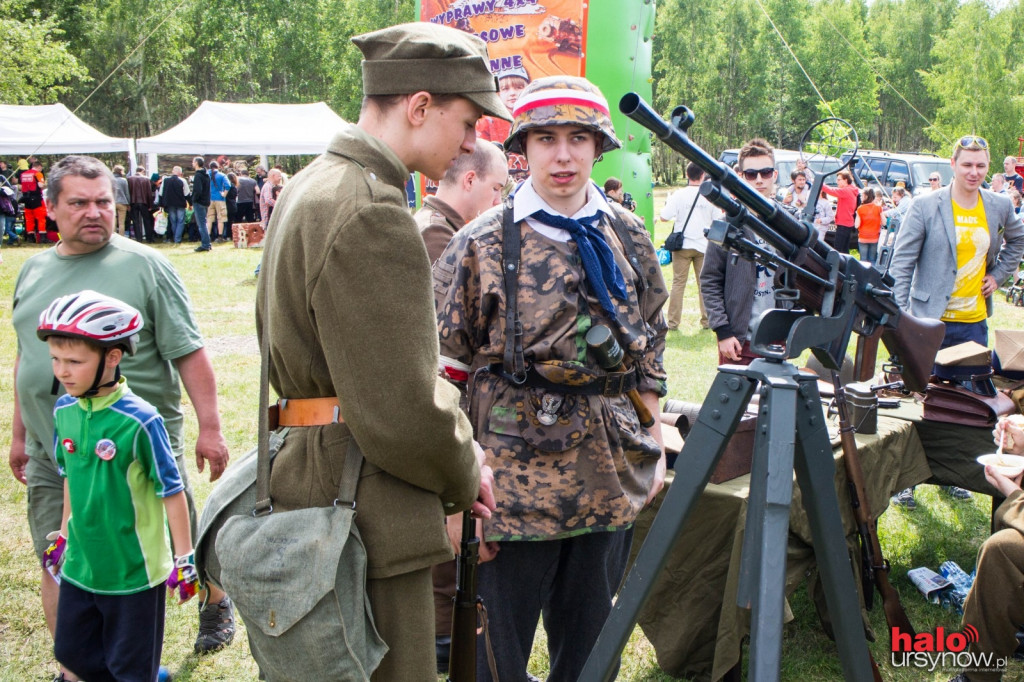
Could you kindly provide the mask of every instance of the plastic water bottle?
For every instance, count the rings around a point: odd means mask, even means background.
[[[948,591],[943,600],[945,607],[948,598],[948,606],[963,614],[963,605],[973,584],[974,578],[974,573],[970,574],[965,573],[955,561],[945,561],[940,566],[940,573],[953,583],[953,589]]]

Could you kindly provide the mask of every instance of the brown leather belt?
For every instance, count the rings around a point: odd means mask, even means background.
[[[269,428],[273,430],[280,427],[325,425],[335,423],[344,423],[337,398],[332,397],[296,399],[280,399],[277,404],[268,407]]]

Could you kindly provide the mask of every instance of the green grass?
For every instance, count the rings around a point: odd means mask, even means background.
[[[214,363],[224,432],[232,456],[238,458],[256,443],[256,406],[259,358],[255,342],[253,313],[255,290],[253,272],[261,252],[218,246],[210,254],[194,254],[190,247],[160,247],[182,275],[195,306]],[[936,568],[944,559],[953,559],[969,571],[988,529],[989,497],[978,496],[971,502],[956,504],[937,494],[935,487],[919,487],[917,511],[890,510],[881,519],[882,544],[893,566],[892,578],[917,629],[929,630],[939,625],[959,630],[959,617],[923,601],[904,575],[909,568],[926,565]],[[25,489],[9,475],[0,475],[0,527],[6,528],[0,554],[0,682],[52,679],[52,643],[44,625],[38,593],[40,572],[33,557],[25,513]],[[169,605],[163,661],[181,682],[256,680],[257,669],[249,654],[243,628],[231,647],[215,655],[198,658],[191,654],[197,623],[195,605]],[[700,330],[696,287],[691,284],[686,291],[681,331],[669,334],[666,352],[670,398],[700,402],[715,376],[717,352],[713,333]],[[819,627],[814,608],[804,589],[797,589],[790,601],[796,620],[784,626],[783,680],[838,680],[842,678],[835,649]],[[38,247],[3,248],[0,269],[0,391],[8,408],[0,411],[0,451],[8,452],[10,443],[11,371],[17,346],[9,320],[14,283],[20,266]],[[619,679],[634,682],[672,680],[658,668],[653,649],[637,628],[627,646]],[[1024,328],[1019,308],[1008,306],[999,297],[992,328]],[[879,641],[871,646],[877,660],[887,661],[888,640],[881,610],[876,605],[871,619]],[[895,671],[883,662],[883,678],[904,681],[949,679],[950,671],[930,675]],[[540,628],[529,671],[543,678],[549,664]],[[189,473],[200,502],[210,493],[208,476],[199,474],[190,460]],[[193,443],[196,435],[195,418],[185,396],[186,440]],[[659,222],[655,242],[660,245],[670,226]],[[1006,679],[1023,680],[1020,665],[1015,664]],[[666,192],[656,191],[656,208],[661,208]],[[671,266],[664,269],[667,282],[671,280]]]

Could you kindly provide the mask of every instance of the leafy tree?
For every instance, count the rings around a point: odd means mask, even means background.
[[[713,152],[733,145],[745,131],[749,107],[751,43],[755,34],[750,5],[744,0],[725,0],[720,3],[709,3],[698,0],[667,0],[659,4],[653,48],[654,56],[654,106],[666,116],[675,105],[686,104],[695,112],[696,122],[691,131],[693,139]]]
[[[87,74],[67,47],[57,20],[51,17],[44,18],[38,10],[28,9],[27,4],[21,0],[0,0],[0,16],[5,17],[0,23],[0,44],[7,46],[4,69],[0,69],[0,102],[11,104],[30,104],[55,103],[68,91],[75,80],[87,78]]]
[[[813,5],[807,17],[807,34],[814,37],[814,42],[809,41],[798,50],[801,60],[815,82],[828,105],[818,102],[816,106],[818,115],[835,115],[848,121],[862,134],[872,128],[878,111],[878,85],[870,63],[864,60],[873,54],[866,39],[867,19],[867,8],[865,0],[824,0]]]
[[[985,136],[991,142],[993,158],[1016,151],[1016,140],[1024,114],[1024,105],[1020,96],[1020,70],[1008,69],[1008,61],[1016,62],[1016,45],[1011,42],[1013,22],[1007,20],[1006,9],[994,16],[983,2],[974,0],[960,6],[950,27],[937,38],[932,51],[936,65],[922,75],[930,93],[939,103],[933,126],[925,130],[932,140],[943,148],[948,148],[950,140],[966,133],[974,133]]]
[[[932,143],[923,130],[934,117],[938,103],[930,94],[922,76],[933,66],[932,48],[934,37],[949,27],[958,5],[957,0],[876,0],[869,10],[868,41],[875,54],[872,64],[885,80],[879,84],[879,113],[870,137],[871,146],[883,149],[915,151],[930,148]]]
[[[795,50],[801,63],[806,62],[806,56],[801,54],[800,46],[807,40],[806,18],[812,11],[811,3],[801,0],[761,0],[755,14],[758,30],[750,66],[752,79],[749,108],[752,129],[750,134],[765,138],[778,148],[796,148],[803,130],[816,120],[815,107],[818,98],[789,48]],[[810,78],[818,80],[812,69]]]

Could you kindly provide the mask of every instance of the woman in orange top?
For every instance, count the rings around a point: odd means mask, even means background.
[[[856,225],[858,229],[858,244],[860,259],[865,262],[874,263],[877,257],[877,251],[882,219],[882,211],[880,203],[882,196],[881,192],[870,189],[865,189],[862,205],[857,208]]]

